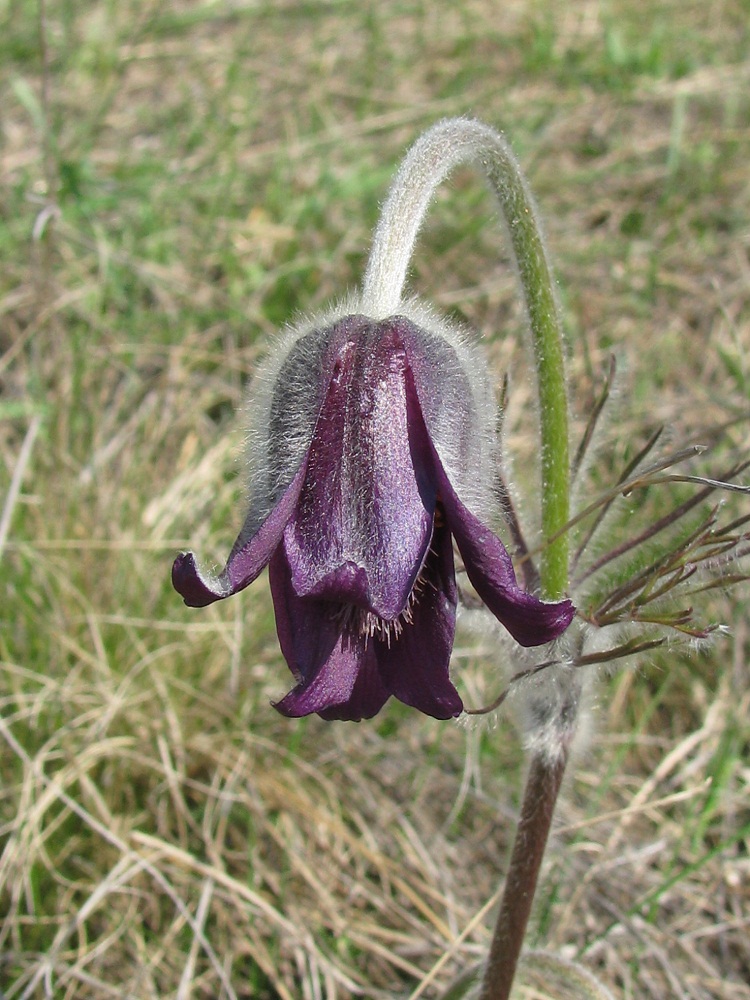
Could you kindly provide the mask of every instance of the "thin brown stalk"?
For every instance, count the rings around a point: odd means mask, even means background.
[[[479,1000],[509,1000],[532,906],[536,887],[553,816],[567,761],[567,750],[562,748],[560,754],[552,761],[545,755],[537,754],[532,758],[525,790],[521,816],[517,831],[504,891]]]

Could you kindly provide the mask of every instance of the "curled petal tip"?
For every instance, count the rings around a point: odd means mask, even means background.
[[[285,527],[295,509],[303,481],[305,466],[304,462],[283,492],[270,513],[258,528],[246,538],[244,529],[237,541],[224,570],[217,576],[200,573],[193,552],[181,553],[175,560],[172,570],[173,585],[189,607],[203,607],[237,593],[254,581],[269,561],[280,541]]]
[[[229,591],[221,585],[219,581],[213,578],[206,578],[199,572],[193,552],[181,553],[175,560],[172,569],[172,582],[174,587],[183,598],[186,605],[190,607],[203,607],[215,602],[228,595]]]
[[[571,600],[565,599],[555,603],[540,603],[538,607],[538,615],[536,631],[533,642],[521,643],[525,645],[540,645],[558,638],[568,628],[576,613],[576,609]]]
[[[520,646],[529,647],[541,646],[554,640],[563,634],[570,624],[576,612],[574,605],[567,599],[552,603],[545,602],[515,586],[504,590],[485,595],[485,603]],[[484,581],[477,577],[477,581],[481,587]]]
[[[559,618],[565,622],[560,627],[561,633],[571,623],[576,613],[576,607],[570,599],[566,599],[559,604],[560,611]]]

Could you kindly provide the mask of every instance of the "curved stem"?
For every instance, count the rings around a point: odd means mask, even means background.
[[[534,201],[515,157],[501,134],[478,122],[461,118],[442,121],[422,135],[406,156],[396,176],[376,230],[363,287],[363,310],[374,319],[384,318],[398,311],[407,269],[417,235],[433,193],[442,180],[460,163],[473,162],[483,170],[500,204],[529,318],[537,377],[540,414],[542,480],[541,519],[544,538],[550,540],[543,551],[541,571],[542,596],[556,600],[566,592],[568,580],[568,539],[562,529],[569,517],[569,462],[567,397],[561,329],[553,281]]]

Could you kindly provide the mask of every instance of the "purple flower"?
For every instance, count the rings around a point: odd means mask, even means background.
[[[288,717],[317,713],[327,719],[358,720],[374,716],[391,695],[435,718],[457,717],[464,706],[448,675],[458,606],[452,540],[458,545],[469,579],[487,607],[522,646],[547,643],[565,631],[575,613],[571,602],[544,603],[518,586],[508,551],[475,512],[488,505],[494,415],[487,378],[471,349],[451,330],[413,309],[420,325],[401,315],[377,322],[360,315],[349,315],[323,328],[299,331],[288,340],[280,359],[265,372],[255,408],[255,468],[250,485],[250,511],[224,570],[215,579],[199,572],[192,552],[179,555],[173,566],[173,584],[189,606],[201,607],[231,595],[251,584],[267,564],[281,649],[298,684],[275,707]]]

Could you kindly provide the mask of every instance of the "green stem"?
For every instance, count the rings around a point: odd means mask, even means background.
[[[503,205],[529,318],[538,389],[541,445],[541,518],[543,537],[550,540],[543,550],[540,571],[543,597],[556,600],[565,594],[568,584],[568,537],[561,530],[569,518],[569,442],[567,389],[562,335],[551,269],[545,249],[533,200],[516,161],[509,156],[491,161],[486,168],[491,183]]]

